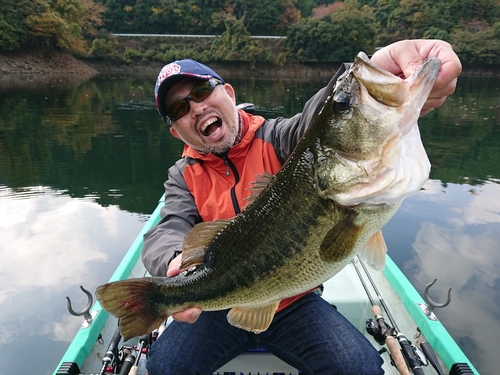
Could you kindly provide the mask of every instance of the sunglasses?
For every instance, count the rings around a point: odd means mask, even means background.
[[[210,95],[217,85],[222,84],[222,82],[217,80],[212,79],[207,81],[202,81],[198,84],[191,90],[190,94],[183,99],[177,101],[170,106],[166,111],[164,120],[170,127],[173,122],[179,119],[189,112],[190,109],[189,100],[199,103],[205,99]]]

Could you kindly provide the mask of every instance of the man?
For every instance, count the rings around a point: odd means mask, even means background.
[[[180,60],[165,66],[159,74],[155,90],[157,107],[163,119],[170,127],[171,135],[186,142],[182,159],[169,169],[169,179],[165,182],[166,194],[161,222],[145,235],[143,262],[153,276],[175,276],[179,271],[183,237],[198,222],[232,218],[242,210],[250,193],[247,189],[256,176],[265,172],[275,174],[287,159],[309,124],[311,118],[322,103],[327,91],[323,88],[306,103],[302,112],[289,119],[281,118],[269,120],[237,110],[234,88],[208,67],[192,60]],[[174,315],[174,321],[152,347],[148,363],[149,374],[181,375],[194,374],[210,374],[248,348],[265,347],[286,362],[308,374],[382,374],[382,360],[375,348],[338,312],[315,293],[306,293],[282,301],[269,329],[257,335],[237,328],[228,323],[226,317],[227,311],[203,312],[195,306]],[[460,62],[449,44],[436,40],[414,40],[395,43],[376,52],[372,58],[373,62],[394,74],[408,77],[428,57],[434,56],[441,59],[442,65],[437,81],[422,111],[422,115],[441,105],[449,94],[454,91],[461,68]],[[335,76],[328,86],[335,82]]]

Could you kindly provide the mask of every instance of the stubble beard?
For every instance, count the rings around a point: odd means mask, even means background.
[[[222,155],[228,152],[229,150],[235,143],[240,131],[240,118],[239,113],[236,107],[234,107],[233,126],[229,127],[230,131],[229,136],[221,143],[216,145],[210,146],[203,148],[195,147],[189,143],[187,144],[201,154],[207,154],[212,153],[218,155]]]

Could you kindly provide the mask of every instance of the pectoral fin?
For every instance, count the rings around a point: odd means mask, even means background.
[[[384,270],[386,261],[387,246],[384,239],[381,231],[378,231],[368,240],[363,249],[360,255],[361,255],[363,259],[369,266],[378,271]]]
[[[227,318],[229,323],[234,326],[258,334],[268,329],[273,319],[275,312],[279,305],[279,301],[264,306],[256,307],[233,307],[228,313]]]
[[[203,222],[198,224],[187,233],[184,240],[182,252],[182,260],[180,270],[182,271],[205,262],[205,255],[209,245],[217,235],[230,221],[228,220],[218,220],[211,222]]]
[[[338,262],[344,259],[352,253],[363,227],[353,223],[357,215],[354,211],[345,216],[342,220],[329,231],[321,243],[319,251],[321,259],[328,262]]]

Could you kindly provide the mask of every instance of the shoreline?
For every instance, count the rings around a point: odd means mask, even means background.
[[[109,61],[89,60],[80,60],[69,54],[57,51],[38,52],[30,52],[0,53],[0,78],[20,76],[69,76],[76,75],[82,78],[102,74],[138,74],[157,75],[165,63],[159,62],[141,62],[129,64],[121,63],[117,65]],[[207,64],[221,75],[233,78],[254,78],[298,80],[311,79],[328,79],[333,76],[340,63],[287,63],[282,67],[269,63],[257,62],[253,68],[249,62],[211,62]],[[488,68],[464,68],[460,76],[495,77],[500,77],[500,69]]]
[[[145,61],[131,64],[120,63],[116,64],[109,61],[78,59],[71,55],[60,52],[18,53],[0,53],[0,77],[17,76],[69,76],[73,75],[84,76],[91,76],[99,74],[135,74],[156,76],[165,64],[161,62],[149,62]],[[297,63],[289,63],[282,67],[268,63],[257,62],[253,68],[249,62],[209,62],[208,65],[222,75],[233,78],[255,78],[278,79],[284,78],[292,80],[296,79],[331,78],[340,64],[320,63],[301,64]]]

